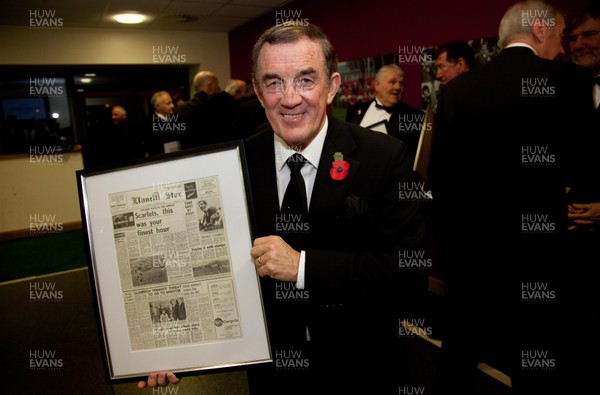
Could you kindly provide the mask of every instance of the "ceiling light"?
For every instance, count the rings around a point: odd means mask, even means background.
[[[90,78],[82,78],[81,77],[80,82],[83,83],[87,84],[92,82],[92,79]]]
[[[143,22],[146,18],[144,15],[136,13],[124,13],[116,15],[115,14],[114,18],[117,22],[125,24],[135,24]]]

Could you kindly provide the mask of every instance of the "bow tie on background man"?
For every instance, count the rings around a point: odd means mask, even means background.
[[[384,106],[376,102],[375,101],[376,107],[377,108],[382,109],[391,114],[392,112],[392,107],[390,107]]]

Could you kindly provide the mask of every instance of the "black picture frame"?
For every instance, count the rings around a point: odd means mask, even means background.
[[[133,161],[119,165],[76,172],[83,225],[87,244],[89,275],[108,381],[127,381],[146,378],[149,373],[168,370],[185,375],[197,372],[270,362],[272,358],[260,289],[260,282],[250,255],[254,220],[244,146],[240,140]]]

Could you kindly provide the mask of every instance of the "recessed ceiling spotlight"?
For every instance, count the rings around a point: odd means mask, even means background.
[[[129,12],[131,13],[123,13],[115,15],[114,18],[117,22],[125,24],[137,24],[142,22],[147,18],[143,15],[138,13],[133,13]]]

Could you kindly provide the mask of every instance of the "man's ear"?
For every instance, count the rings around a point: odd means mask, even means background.
[[[338,72],[334,72],[331,77],[327,96],[327,104],[331,104],[334,98],[338,91],[341,84],[341,77],[339,73]]]
[[[542,21],[540,18],[536,18],[533,22],[532,26],[531,27],[531,32],[533,36],[536,43],[543,43],[545,40],[546,34],[545,36],[546,30],[544,26],[543,27]]]
[[[465,58],[460,57],[457,62],[458,67],[461,72],[464,72],[469,70],[469,68],[464,59]]]

